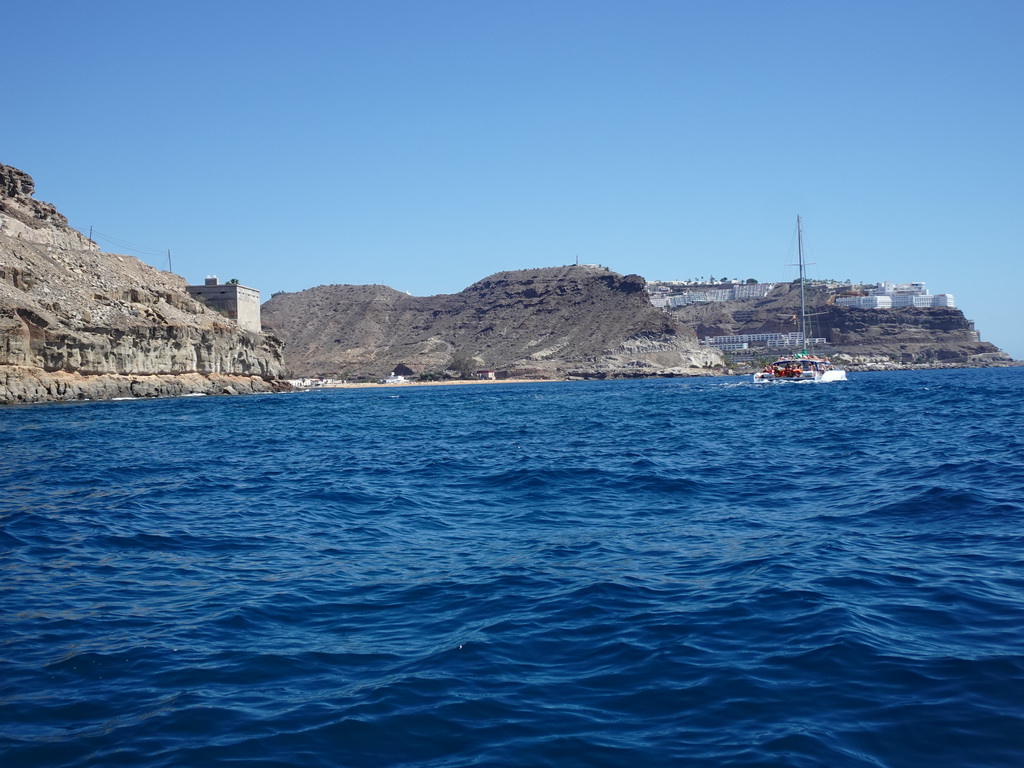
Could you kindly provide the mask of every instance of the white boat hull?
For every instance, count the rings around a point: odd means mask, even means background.
[[[808,382],[827,383],[843,381],[847,381],[846,371],[842,370],[833,369],[821,372],[813,372],[807,371],[798,376],[791,377],[787,376],[777,376],[768,372],[759,372],[754,374],[754,383],[772,383],[776,382],[785,383],[795,383]]]

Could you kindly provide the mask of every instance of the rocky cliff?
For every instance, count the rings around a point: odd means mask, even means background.
[[[1011,357],[992,344],[980,341],[972,324],[957,308],[940,308],[855,309],[836,305],[834,292],[822,286],[810,286],[806,293],[809,321],[809,336],[827,338],[829,342],[822,350],[845,362],[868,363],[888,362],[926,365],[939,363],[962,364],[1007,363]],[[725,335],[799,332],[799,286],[794,283],[778,287],[765,298],[688,305],[672,310],[673,317],[694,328],[698,337]]]
[[[649,304],[643,277],[623,276],[598,267],[572,266],[496,273],[456,294],[416,298],[383,286],[332,285],[276,295],[262,307],[265,325],[286,341],[285,361],[292,376],[326,375],[353,379],[380,378],[401,365],[415,373],[443,370],[456,356],[471,356],[477,366],[520,375],[606,377],[695,374],[723,362],[718,351],[698,349],[693,331]]]
[[[283,372],[281,342],[272,336],[242,331],[236,324],[188,297],[182,277],[150,267],[130,256],[100,252],[96,245],[68,226],[65,218],[50,204],[34,200],[33,178],[10,166],[0,165],[0,403],[145,395],[265,391],[276,388]]]

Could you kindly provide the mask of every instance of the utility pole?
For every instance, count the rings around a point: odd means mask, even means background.
[[[169,248],[167,252],[168,262],[168,270],[169,272],[173,272],[173,270],[171,258],[171,252]]]

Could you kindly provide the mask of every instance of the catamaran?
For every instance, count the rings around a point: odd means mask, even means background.
[[[825,382],[846,381],[846,372],[833,366],[828,358],[810,353],[807,349],[808,329],[805,290],[805,265],[803,247],[801,218],[798,214],[797,220],[801,334],[804,345],[802,351],[789,355],[780,356],[776,361],[755,374],[753,378],[756,383],[778,382]]]

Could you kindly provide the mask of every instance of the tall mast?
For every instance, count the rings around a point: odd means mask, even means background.
[[[797,219],[798,241],[798,257],[800,289],[801,331],[803,338],[803,353],[807,354],[807,328],[805,298],[805,268],[802,239],[802,229],[801,218],[798,214]]]

